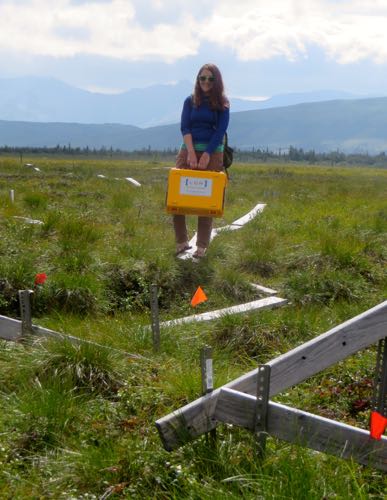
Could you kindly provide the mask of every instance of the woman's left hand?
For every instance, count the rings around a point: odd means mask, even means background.
[[[210,159],[210,155],[206,152],[204,152],[201,156],[198,163],[198,169],[206,169],[209,163]]]

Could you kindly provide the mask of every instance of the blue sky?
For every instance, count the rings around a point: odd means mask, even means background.
[[[355,0],[220,0],[73,0],[0,0],[0,78],[33,75],[55,77],[77,87],[95,91],[115,92],[162,83],[171,83],[182,80],[193,81],[200,66],[206,62],[215,62],[221,68],[229,95],[256,98],[282,93],[328,89],[341,90],[363,95],[387,95],[387,0],[361,1]]]

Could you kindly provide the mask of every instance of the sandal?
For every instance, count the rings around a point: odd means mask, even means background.
[[[176,249],[175,256],[178,256],[187,251],[191,249],[192,247],[187,243],[189,242],[185,242],[183,243],[177,244]]]
[[[193,258],[198,259],[200,259],[204,257],[207,249],[203,247],[197,247],[197,248],[193,255]]]

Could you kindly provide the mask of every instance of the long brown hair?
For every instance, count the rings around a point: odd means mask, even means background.
[[[229,102],[224,92],[224,86],[222,76],[220,71],[216,65],[211,63],[207,63],[202,66],[199,71],[197,75],[194,90],[193,99],[193,103],[196,107],[201,105],[203,97],[203,93],[201,89],[199,81],[199,77],[203,70],[209,70],[215,79],[209,95],[209,100],[211,109],[216,110],[223,111],[225,107],[229,107]]]

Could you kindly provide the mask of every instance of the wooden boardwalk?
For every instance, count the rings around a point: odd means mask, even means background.
[[[260,213],[261,213],[267,204],[259,203],[253,209],[243,216],[230,224],[219,228],[213,228],[210,237],[210,242],[219,234],[224,231],[230,231],[237,230],[253,219]],[[196,233],[189,242],[190,249],[177,257],[182,260],[192,259],[193,254],[196,249],[196,245],[197,235]]]

